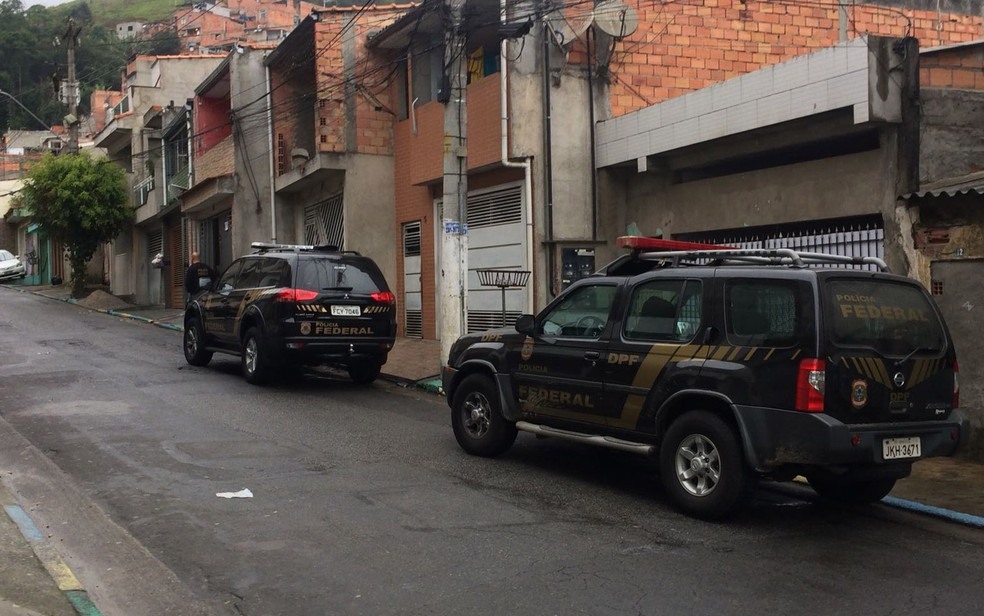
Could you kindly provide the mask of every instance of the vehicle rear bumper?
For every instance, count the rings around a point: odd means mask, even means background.
[[[347,362],[365,360],[385,362],[386,358],[394,343],[393,338],[356,338],[348,339],[334,338],[330,340],[317,340],[310,337],[286,337],[269,340],[269,351],[274,360],[316,363]]]
[[[853,466],[908,465],[922,458],[952,455],[969,437],[969,421],[958,411],[952,411],[948,419],[939,421],[899,422],[879,424],[845,424],[823,413],[809,413],[757,407],[741,406],[735,409],[749,463],[758,470],[767,470],[788,465],[827,466]],[[921,454],[918,458],[883,459],[882,444],[884,439],[919,436],[921,445]],[[856,435],[858,444],[852,443]]]

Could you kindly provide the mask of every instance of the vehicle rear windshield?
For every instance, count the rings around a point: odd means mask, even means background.
[[[298,260],[295,284],[297,288],[323,292],[339,291],[360,294],[368,294],[388,290],[385,280],[377,266],[369,260],[349,258],[302,258]]]
[[[919,286],[902,282],[872,279],[860,280],[829,280],[824,289],[828,318],[828,332],[833,344],[840,347],[870,348],[881,354],[899,356],[922,352],[940,352],[945,348],[946,340],[943,326],[936,313],[926,292]]]
[[[9,252],[5,250],[0,250],[0,260],[10,260],[14,258],[14,256]]]

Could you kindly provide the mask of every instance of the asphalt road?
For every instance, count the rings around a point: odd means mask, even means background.
[[[244,614],[248,615],[401,614],[969,614],[984,602],[984,533],[883,508],[837,509],[812,504],[807,489],[760,490],[751,508],[727,523],[707,524],[675,513],[658,487],[653,465],[635,456],[520,435],[515,447],[499,460],[472,459],[456,447],[444,399],[384,383],[359,388],[340,378],[310,376],[266,390],[241,380],[236,359],[218,356],[208,368],[190,368],[182,359],[179,333],[0,288],[0,466],[10,487],[28,501],[103,614]],[[216,493],[250,489],[252,499],[218,498]]]

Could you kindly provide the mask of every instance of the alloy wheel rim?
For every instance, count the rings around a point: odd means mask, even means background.
[[[187,331],[186,340],[186,348],[188,352],[189,356],[194,357],[197,353],[198,344],[197,337],[197,333],[194,327],[190,327]]]
[[[675,465],[676,475],[681,486],[691,495],[704,498],[714,491],[720,481],[721,471],[721,462],[719,450],[711,440],[704,435],[692,434],[683,439],[677,449],[675,459]]]
[[[478,392],[472,392],[465,400],[463,405],[462,412],[465,430],[471,438],[478,439],[482,438],[490,429],[491,406],[487,398],[482,394]]]
[[[247,372],[251,374],[255,372],[257,360],[257,346],[255,338],[250,338],[247,342],[245,351],[246,367]]]

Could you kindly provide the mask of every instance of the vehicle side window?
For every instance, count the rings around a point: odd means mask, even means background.
[[[805,301],[803,295],[809,291],[794,281],[734,280],[726,284],[726,319],[727,335],[730,342],[737,345],[784,347],[792,346],[803,337]]]
[[[242,266],[242,261],[236,261],[227,268],[220,277],[215,288],[217,292],[228,292],[236,288],[235,285],[235,280]]]
[[[234,284],[236,289],[249,289],[258,287],[262,277],[261,266],[264,259],[253,258],[245,260],[241,271]]]
[[[610,285],[593,285],[579,287],[567,295],[560,303],[556,305],[541,319],[540,331],[543,335],[582,338],[596,338],[600,336],[608,322],[617,287]]]
[[[258,280],[257,287],[261,288],[290,286],[290,266],[285,260],[276,258],[267,258],[263,259],[257,271]]]
[[[628,339],[651,341],[683,341],[692,339],[699,327],[701,315],[701,285],[698,281],[666,280],[662,279],[640,284],[633,291],[625,324],[624,336]]]

